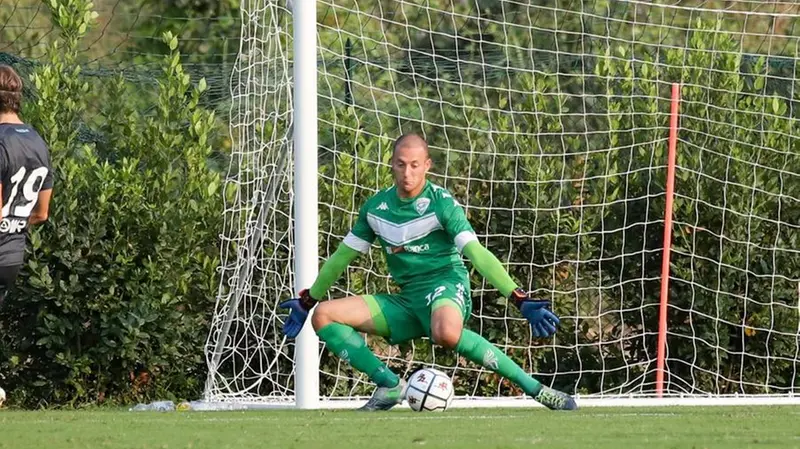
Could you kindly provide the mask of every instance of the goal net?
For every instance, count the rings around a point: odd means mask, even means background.
[[[303,178],[318,183],[319,263],[332,253],[348,231],[364,199],[392,182],[388,164],[392,141],[402,132],[421,132],[430,143],[434,166],[431,180],[449,189],[462,204],[481,241],[535,297],[549,299],[562,322],[554,338],[534,339],[525,320],[479,274],[472,273],[473,310],[467,326],[490,340],[544,384],[586,398],[648,398],[663,390],[664,397],[791,397],[800,391],[800,82],[800,5],[784,1],[427,0],[423,1],[325,0],[316,1],[317,121],[318,150],[292,147],[297,133],[293,98],[294,28],[292,9],[301,1],[243,0],[241,45],[231,78],[233,158],[227,181],[220,290],[206,349],[209,371],[205,400],[292,404],[297,393],[295,343],[280,334],[286,315],[276,304],[295,294],[294,152],[302,151],[318,159],[319,173]],[[422,339],[397,346],[369,337],[369,347],[402,377],[423,366],[434,366],[452,376],[458,398],[522,398],[522,392],[508,381]],[[374,385],[319,344],[319,398],[351,399],[370,395]],[[394,291],[379,249],[357,260],[329,293],[329,298]],[[674,192],[668,189],[670,131],[675,136]],[[665,243],[665,225],[670,220],[671,242]],[[671,90],[679,84],[679,109]]]

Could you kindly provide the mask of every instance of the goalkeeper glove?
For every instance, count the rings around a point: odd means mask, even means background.
[[[311,309],[316,305],[317,301],[311,297],[308,289],[302,290],[297,298],[293,298],[280,304],[279,307],[283,309],[290,309],[290,315],[284,323],[283,330],[283,334],[289,338],[295,338],[300,332],[306,320]]]
[[[533,300],[522,288],[517,288],[510,295],[509,300],[515,304],[522,314],[529,322],[535,337],[547,337],[554,334],[560,321],[558,317],[550,310],[550,302],[546,300]]]

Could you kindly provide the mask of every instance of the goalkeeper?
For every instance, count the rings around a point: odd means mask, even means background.
[[[545,386],[529,375],[506,355],[480,335],[463,327],[471,312],[470,280],[459,253],[464,254],[484,277],[516,306],[529,322],[536,337],[553,335],[560,320],[549,308],[549,302],[535,300],[517,286],[496,257],[480,244],[461,207],[447,190],[428,181],[426,177],[432,163],[425,140],[414,133],[401,136],[395,143],[391,163],[395,185],[378,192],[364,203],[354,226],[334,253],[323,265],[313,285],[279,306],[291,310],[282,330],[289,339],[297,336],[312,309],[359,254],[368,252],[376,237],[386,255],[389,274],[401,289],[399,294],[382,294],[354,296],[320,303],[313,312],[311,320],[314,330],[332,352],[368,376],[379,387],[361,410],[387,410],[404,401],[406,384],[370,351],[359,332],[381,336],[393,344],[425,336],[444,348],[453,349],[462,356],[507,378],[540,403],[553,410],[577,409],[573,397]]]

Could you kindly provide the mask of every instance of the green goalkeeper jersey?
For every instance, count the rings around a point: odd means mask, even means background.
[[[380,191],[367,200],[360,210],[357,221],[342,243],[361,253],[366,253],[377,238],[386,256],[389,273],[396,283],[402,287],[419,280],[428,280],[435,274],[445,272],[467,273],[459,253],[467,243],[478,240],[460,205],[445,188],[427,181],[420,195],[408,199],[399,197],[394,186]]]

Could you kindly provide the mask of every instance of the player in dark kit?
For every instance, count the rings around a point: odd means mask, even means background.
[[[53,184],[48,147],[40,135],[30,126],[23,123],[19,117],[22,95],[22,78],[9,66],[0,64],[0,190],[2,201],[0,228],[0,306],[7,292],[14,283],[23,263],[28,229],[30,225],[41,223],[47,220]]]

